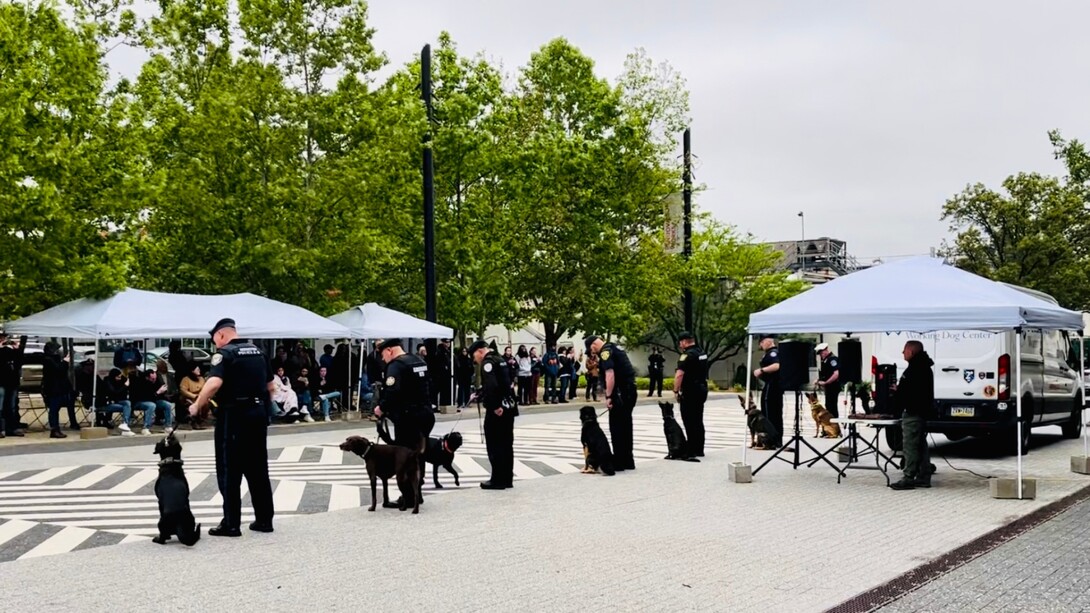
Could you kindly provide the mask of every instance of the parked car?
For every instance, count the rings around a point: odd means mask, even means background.
[[[206,371],[210,366],[212,356],[204,349],[193,347],[182,347],[181,352],[189,362],[196,362],[201,368],[202,372]],[[145,360],[145,367],[149,369],[155,368],[156,363],[160,358],[168,363],[168,371],[173,373],[173,369],[169,365],[169,358],[170,356],[169,347],[155,347],[144,352]]]
[[[32,393],[39,393],[41,390],[42,378],[42,366],[44,354],[44,343],[35,341],[28,341],[24,350],[21,373],[20,390]]]

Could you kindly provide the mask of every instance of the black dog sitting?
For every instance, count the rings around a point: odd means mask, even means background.
[[[429,437],[425,453],[425,459],[427,463],[433,464],[433,479],[435,488],[439,489],[443,488],[438,478],[439,467],[446,469],[454,478],[456,486],[460,486],[458,473],[453,468],[453,462],[455,453],[463,443],[462,435],[458,432],[452,432],[440,438]],[[422,473],[421,478],[421,485],[423,485],[425,477]]]
[[[673,414],[673,403],[667,402],[658,402],[662,413],[664,431],[668,448],[668,454],[664,459],[700,462],[697,458],[693,457],[688,448],[687,440],[681,427],[677,422]]]
[[[598,423],[595,408],[589,405],[580,408],[580,419],[582,423],[581,441],[583,446],[585,463],[582,473],[595,473],[600,469],[606,475],[611,476],[615,474],[613,456],[610,445],[601,427]]]
[[[180,542],[191,547],[201,538],[201,524],[196,524],[189,502],[190,489],[182,467],[181,453],[182,447],[172,431],[154,447],[154,453],[160,456],[159,473],[154,489],[158,502],[160,517],[158,524],[159,534],[152,541],[158,544],[164,544],[170,540],[173,535],[177,535]]]

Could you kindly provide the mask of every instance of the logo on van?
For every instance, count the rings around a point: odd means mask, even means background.
[[[975,369],[964,369],[963,377],[966,383],[970,383],[974,380],[975,376]]]

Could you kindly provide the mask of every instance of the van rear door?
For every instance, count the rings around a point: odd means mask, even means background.
[[[1003,344],[1003,335],[977,331],[941,331],[934,334],[935,340],[934,349],[930,354],[935,363],[935,398],[949,401],[949,410],[945,416],[953,420],[977,417],[977,402],[984,400],[995,401],[998,394],[998,366]]]

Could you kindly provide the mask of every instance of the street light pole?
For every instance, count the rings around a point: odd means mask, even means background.
[[[806,240],[805,227],[805,221],[804,212],[800,211],[797,216],[800,218],[801,228],[801,234],[802,232],[801,241],[802,241],[799,245],[803,250],[800,254],[801,267],[805,271],[806,265],[805,256],[806,258],[805,248],[803,244]],[[797,252],[799,251],[797,248]]]
[[[687,260],[691,257],[692,251],[691,194],[692,190],[691,159],[691,148],[690,129],[686,128],[683,135],[683,199],[684,209],[683,232],[683,257]],[[693,298],[691,288],[687,287],[684,290],[684,309],[685,329],[692,332],[693,328]]]

